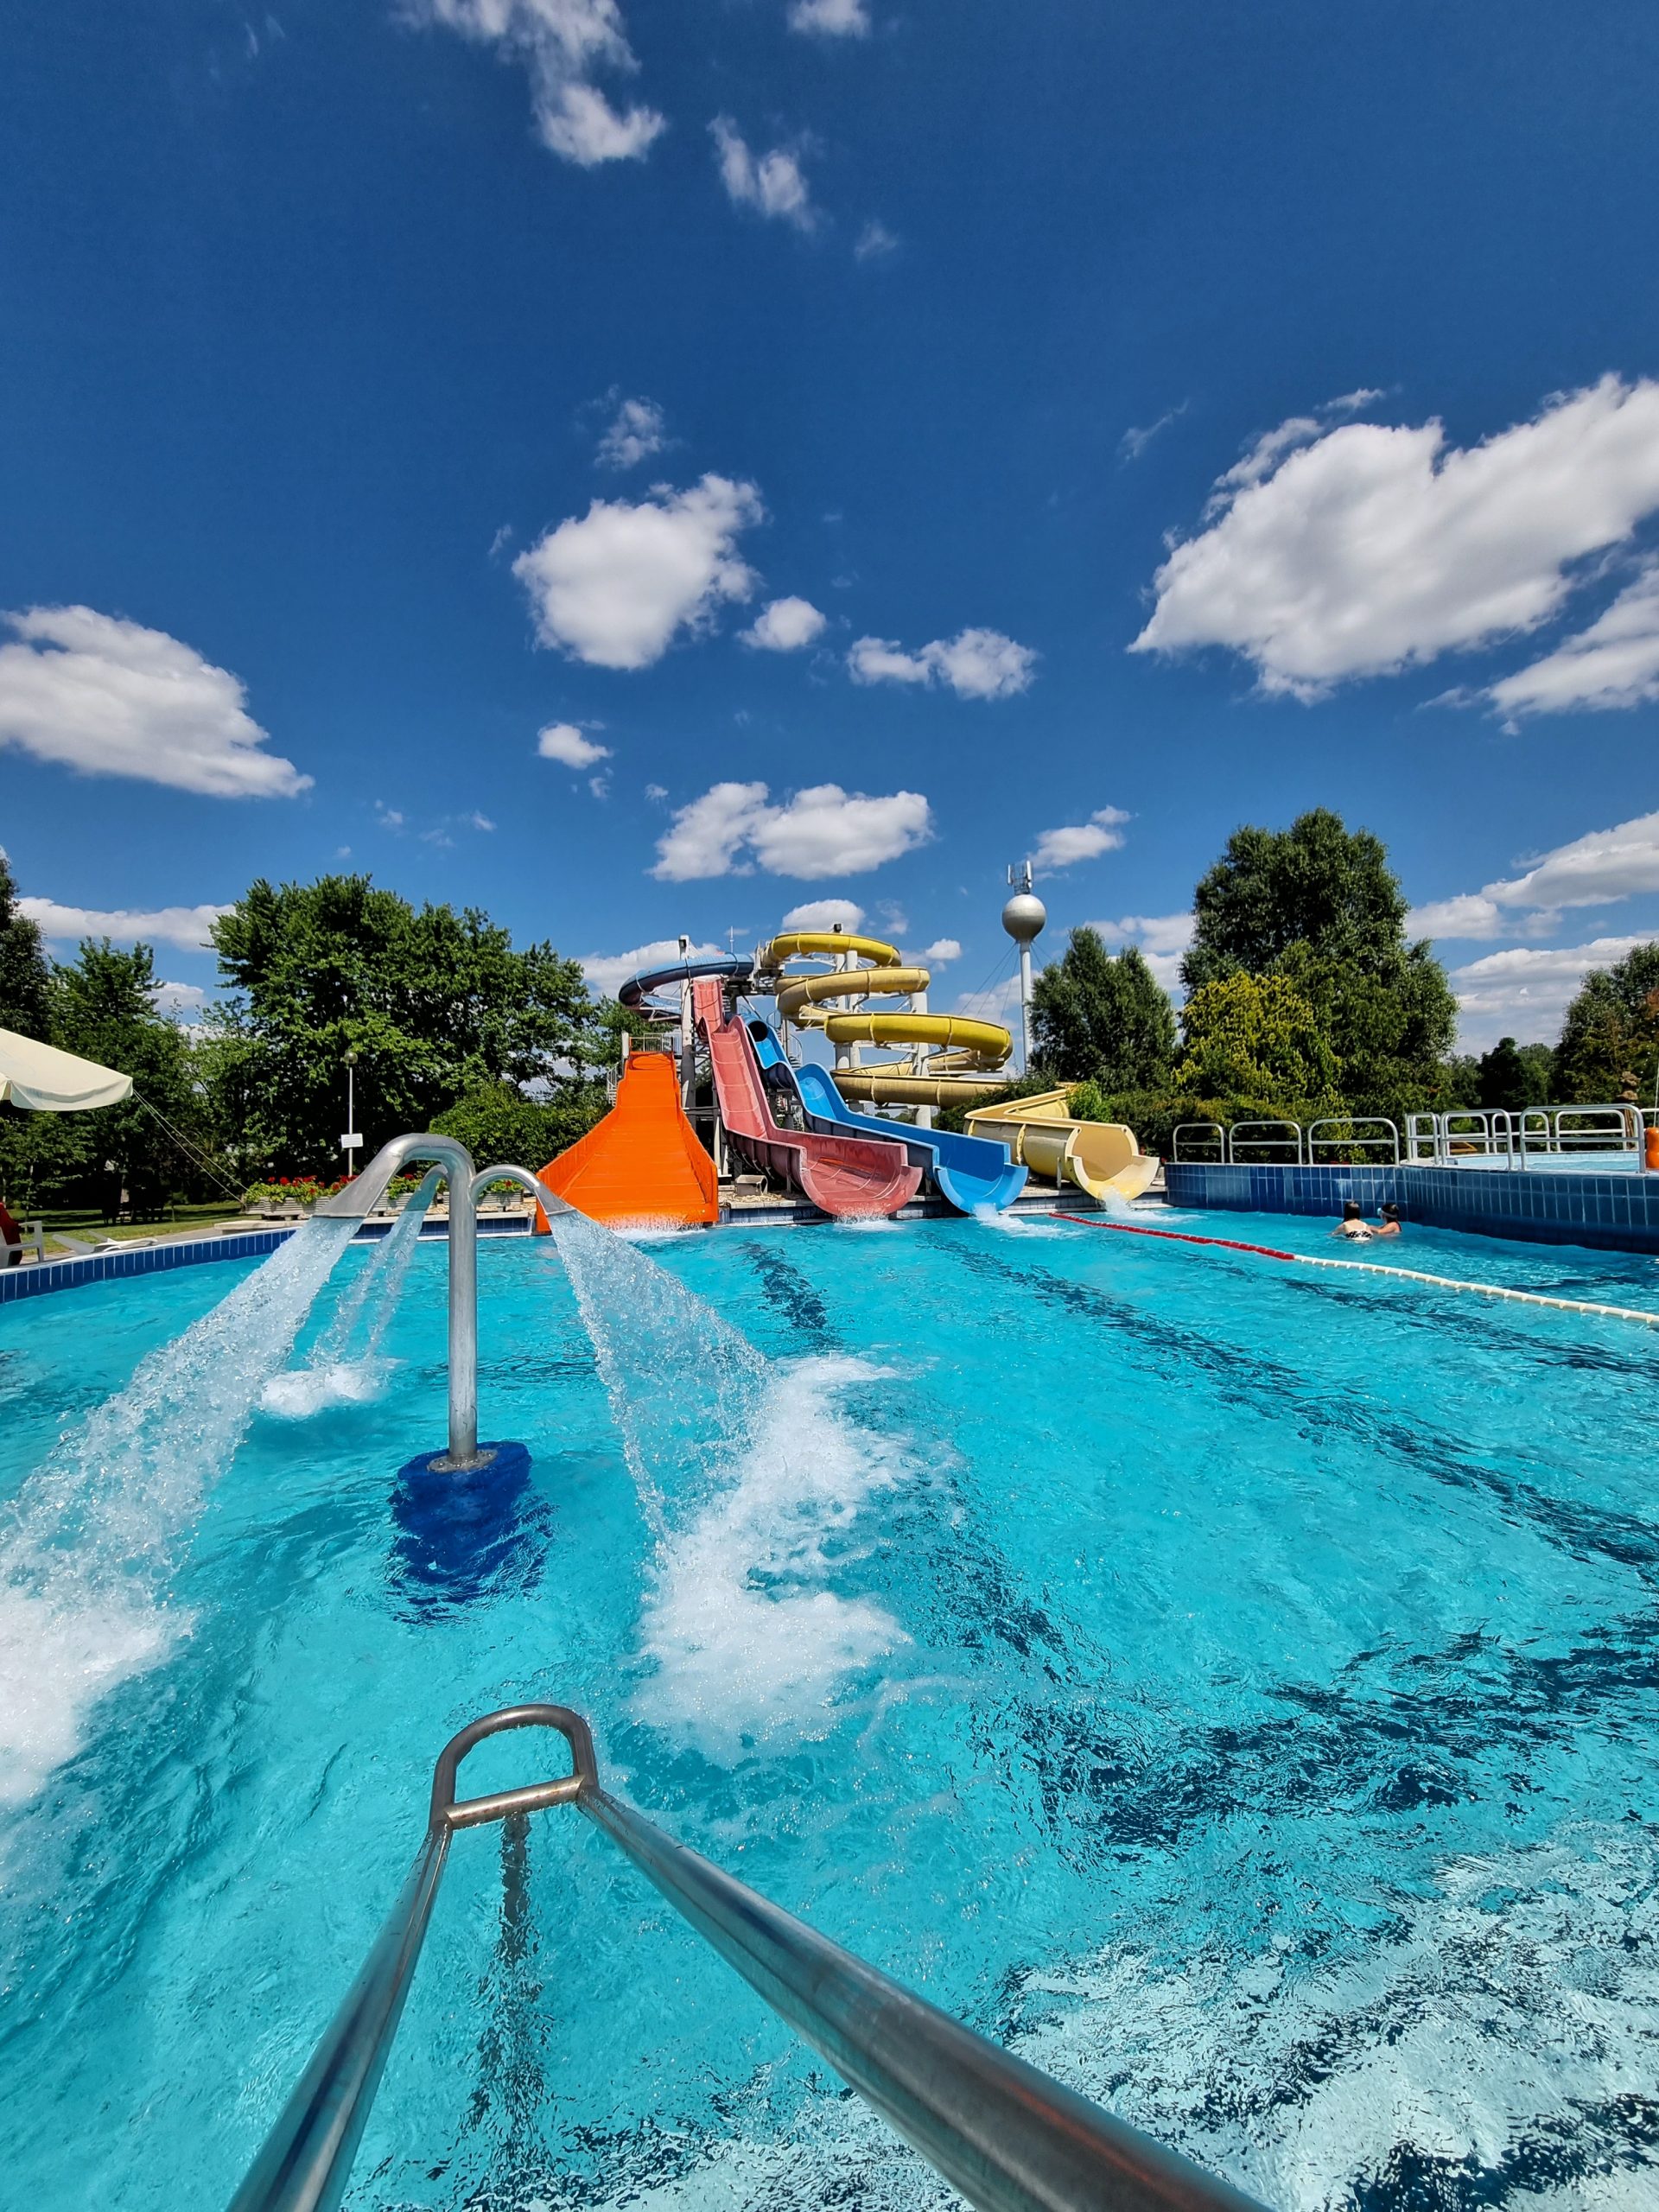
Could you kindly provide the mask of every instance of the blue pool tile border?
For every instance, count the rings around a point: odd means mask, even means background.
[[[200,1264],[266,1256],[294,1233],[289,1226],[86,1255],[29,1267],[10,1268],[0,1273],[0,1304],[96,1283]]]
[[[1165,1169],[1165,1198],[1172,1206],[1337,1217],[1349,1199],[1373,1215],[1383,1203],[1399,1204],[1405,1218],[1434,1227],[1518,1240],[1659,1255],[1659,1175],[1635,1173],[1620,1175],[1413,1166],[1370,1166],[1167,1163]]]

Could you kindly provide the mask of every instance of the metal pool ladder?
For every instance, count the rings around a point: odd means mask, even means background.
[[[229,2212],[334,2212],[340,2202],[411,1982],[454,1834],[460,1830],[571,1803],[599,1826],[772,2008],[975,2206],[985,2212],[1263,2212],[1255,2201],[1140,2133],[888,1979],[670,1837],[601,1787],[587,1720],[564,1706],[528,1703],[496,1711],[464,1727],[444,1748],[435,1767],[426,1837],[404,1889],[367,1960],[233,2199]],[[467,1800],[454,1795],[461,1761],[486,1737],[525,1726],[555,1729],[569,1743],[572,1771],[556,1779]]]

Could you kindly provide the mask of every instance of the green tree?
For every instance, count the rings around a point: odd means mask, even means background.
[[[355,1047],[358,1119],[368,1154],[399,1131],[423,1128],[467,1094],[491,1084],[571,1082],[615,1056],[613,1033],[589,997],[579,966],[542,942],[516,951],[508,933],[478,910],[427,905],[418,909],[363,876],[326,876],[309,885],[257,883],[215,926],[214,941],[229,995],[216,1020],[210,1051],[217,1107],[249,1173],[335,1172],[346,1107],[345,1052]]]
[[[4,853],[0,851],[0,1027],[43,1041],[49,1037],[49,970],[38,926],[19,912],[16,883]]]
[[[1350,832],[1336,814],[1322,808],[1300,817],[1287,831],[1241,828],[1195,891],[1195,937],[1183,965],[1183,977],[1192,993],[1237,975],[1281,977],[1313,1010],[1345,1105],[1357,1114],[1401,1114],[1448,1103],[1446,1059],[1455,1033],[1457,1005],[1443,969],[1427,943],[1408,944],[1403,932],[1407,903],[1380,841],[1367,831]]]
[[[1659,942],[1638,945],[1611,968],[1588,975],[1567,1009],[1554,1061],[1554,1096],[1564,1103],[1605,1103],[1618,1100],[1633,1077],[1637,1097],[1651,1103],[1659,1067]]]
[[[1173,1082],[1179,1092],[1211,1098],[1247,1099],[1290,1110],[1311,1105],[1328,1113],[1340,1107],[1336,1093],[1337,1064],[1313,1007],[1285,977],[1236,972],[1202,985],[1190,995],[1181,1014],[1185,1047]]]
[[[1293,945],[1306,944],[1316,956],[1372,974],[1382,973],[1402,946],[1407,902],[1380,840],[1367,831],[1350,832],[1338,814],[1319,808],[1299,817],[1287,831],[1243,826],[1231,836],[1222,857],[1198,884],[1194,896],[1195,932],[1181,972],[1189,992],[1236,972],[1268,974]]]
[[[1037,977],[1032,993],[1035,1058],[1063,1082],[1093,1082],[1103,1090],[1157,1087],[1166,1081],[1175,1053],[1176,1027],[1172,1005],[1138,950],[1129,946],[1114,959],[1096,930],[1085,926],[1072,930],[1066,952]]]
[[[172,1192],[194,1186],[199,1173],[188,1145],[200,1116],[187,1039],[176,1024],[158,1013],[154,1001],[157,984],[152,948],[142,943],[123,950],[106,939],[82,941],[74,963],[55,968],[51,980],[54,1039],[71,1052],[132,1077],[135,1096],[124,1103],[85,1115],[54,1118],[73,1123],[74,1135],[84,1140],[83,1197],[99,1196],[107,1217],[125,1199],[139,1216],[158,1212]]]
[[[1546,1103],[1550,1096],[1551,1052],[1547,1046],[1518,1046],[1513,1037],[1504,1037],[1478,1061],[1478,1104],[1484,1109],[1497,1109],[1514,1113]]]
[[[561,1084],[544,1099],[531,1096],[510,1084],[499,1083],[474,1088],[431,1123],[433,1130],[456,1138],[468,1151],[480,1168],[502,1163],[525,1166],[535,1171],[548,1164],[592,1127],[608,1108],[604,1083],[592,1080]]]

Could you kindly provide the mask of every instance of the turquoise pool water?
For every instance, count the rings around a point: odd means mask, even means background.
[[[3,1602],[0,1651],[35,1656],[33,1699],[0,1796],[6,2196],[35,2208],[218,2208],[226,2198],[381,1921],[418,1842],[432,1757],[454,1726],[498,1703],[550,1696],[588,1712],[608,1780],[669,1828],[986,2031],[1280,2206],[1379,2211],[1650,2204],[1659,2152],[1653,1372],[1659,1344],[1645,1329],[1064,1225],[951,1224],[719,1233],[645,1248],[755,1348],[690,1331],[642,1274],[606,1324],[612,1397],[560,1260],[544,1240],[480,1252],[483,1431],[530,1443],[536,1489],[481,1592],[433,1580],[393,1518],[394,1471],[443,1434],[442,1248],[419,1248],[376,1365],[309,1366],[372,1255],[347,1250],[228,1469],[200,1486],[156,1465],[81,1520],[137,1574],[142,1603],[52,1578]],[[913,2206],[949,2200],[575,1815],[533,1823],[529,1927],[503,1921],[498,1832],[462,1835],[347,2202],[366,2208]],[[236,1280],[226,1267],[14,1306],[0,1325],[0,1488],[23,1503],[54,1442]],[[1631,1306],[1655,1301],[1651,1262],[1422,1233],[1365,1254]],[[1167,1225],[1329,1252],[1317,1224],[1211,1213]],[[524,1738],[479,1754],[473,1787],[524,1774]]]

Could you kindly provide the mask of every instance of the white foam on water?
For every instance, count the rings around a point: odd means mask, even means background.
[[[168,1601],[168,1585],[209,1487],[230,1461],[266,1382],[287,1357],[306,1313],[356,1226],[353,1222],[307,1223],[198,1322],[143,1360],[128,1384],[63,1437],[45,1464],[26,1481],[0,1534],[0,1805],[32,1798],[54,1769],[83,1747],[92,1707],[118,1683],[158,1663],[188,1625],[188,1615]]]
[[[1399,1900],[1401,1916],[1361,1961],[1321,1967],[1273,1948],[1251,1960],[1202,1953],[1182,1967],[1158,1967],[1128,1948],[1057,1973],[1023,1978],[1021,1991],[1056,2000],[1055,2016],[1005,2038],[1010,2050],[1282,2212],[1347,2212],[1402,2152],[1449,2162],[1453,2176],[1443,2195],[1413,2192],[1410,2203],[1501,2203],[1511,2212],[1647,2212],[1656,2201],[1654,2166],[1639,2142],[1654,2076],[1656,1907],[1653,1844],[1640,1831],[1579,1829],[1529,1849],[1452,1861],[1429,1898]],[[651,2212],[800,2212],[831,2202],[856,2203],[867,2212],[941,2212],[961,2200],[858,2099],[833,2094],[806,2098],[777,2129],[722,2129],[695,2166],[660,2180],[631,2177],[626,2202]],[[1615,2098],[1629,2100],[1625,2139],[1611,2143],[1599,2116]],[[772,2101],[763,2074],[744,2089],[765,2112]],[[1492,2189],[1459,2168],[1469,2159]]]
[[[1643,1830],[1580,1828],[1527,1849],[1453,1859],[1428,1897],[1389,1897],[1392,1922],[1360,1955],[1314,1966],[1287,1947],[1244,1959],[1206,1950],[1172,1969],[1127,1948],[1024,1986],[1067,1999],[1058,2014],[1016,2040],[1018,2053],[1288,2212],[1333,2212],[1351,2203],[1355,2183],[1377,2181],[1398,2152],[1497,2170],[1528,2144],[1580,2145],[1592,2165],[1602,2139],[1590,2116],[1617,2100],[1650,2097],[1659,2042],[1659,1855]],[[1616,2170],[1539,2189],[1516,2179],[1513,2202],[1587,2209],[1653,2201],[1652,2170],[1644,2192]]]
[[[382,1394],[397,1363],[378,1357],[378,1349],[397,1305],[415,1252],[423,1218],[442,1173],[434,1169],[406,1202],[389,1231],[375,1245],[303,1367],[272,1376],[261,1392],[260,1408],[280,1418],[303,1420],[329,1407],[369,1402]],[[359,1335],[362,1348],[348,1358]],[[366,1313],[366,1331],[359,1329]]]
[[[371,1402],[382,1394],[397,1363],[392,1360],[367,1357],[357,1360],[313,1363],[275,1375],[264,1385],[259,1400],[260,1410],[280,1418],[293,1420],[306,1419],[328,1408]]]
[[[836,1724],[841,1688],[908,1639],[896,1620],[880,1605],[829,1587],[864,1503],[873,1492],[904,1479],[907,1463],[901,1442],[854,1424],[838,1402],[849,1387],[880,1379],[882,1371],[849,1357],[820,1357],[773,1370],[750,1431],[739,1441],[721,1486],[685,1527],[664,1540],[641,1623],[642,1649],[656,1667],[635,1697],[639,1717],[719,1758],[734,1754],[747,1742],[819,1738]]]

